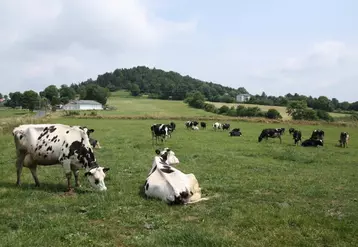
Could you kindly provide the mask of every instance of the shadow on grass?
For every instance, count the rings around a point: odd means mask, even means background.
[[[67,192],[67,187],[65,184],[59,183],[41,183],[39,187],[36,187],[34,183],[22,183],[22,184],[18,186],[15,182],[13,183],[8,182],[0,181],[0,187],[3,188],[18,190],[29,191],[31,190],[36,191],[41,191],[55,193],[62,193]],[[87,186],[82,185],[82,187],[74,187],[74,190],[76,194],[83,194],[88,193],[93,191],[88,188],[85,187]]]

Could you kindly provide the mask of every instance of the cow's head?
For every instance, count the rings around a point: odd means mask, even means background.
[[[168,148],[165,148],[161,151],[158,149],[155,151],[157,155],[159,155],[162,159],[165,162],[170,165],[175,165],[179,163],[179,159],[176,157],[174,152]]]
[[[99,166],[97,167],[95,167],[86,172],[85,175],[88,179],[91,185],[96,189],[100,191],[106,191],[107,189],[107,188],[104,181],[106,174],[107,171],[111,169],[110,168],[106,168]]]

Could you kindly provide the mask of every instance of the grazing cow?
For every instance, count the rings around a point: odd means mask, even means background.
[[[240,130],[240,128],[236,128],[232,129],[229,133],[230,133],[230,136],[241,136],[242,134]]]
[[[206,123],[205,122],[201,122],[201,124],[200,122],[201,128],[206,129]]]
[[[304,141],[301,144],[301,146],[306,147],[314,146],[313,147],[323,146],[323,142],[320,138],[319,140],[313,139],[308,139]]]
[[[198,202],[204,200],[208,200],[208,198],[201,198],[201,189],[196,178],[193,174],[185,174],[172,166],[169,158],[171,149],[166,149],[162,151],[156,150],[156,155],[153,160],[152,167],[147,177],[146,181],[144,185],[144,191],[145,195],[149,198],[156,198],[160,199],[170,205],[179,204],[188,204]],[[175,156],[172,153],[172,160]]]
[[[226,123],[222,124],[222,129],[225,130],[229,130],[230,128],[230,124]]]
[[[40,186],[37,174],[37,165],[41,165],[45,166],[61,164],[65,172],[67,179],[67,188],[71,191],[71,170],[74,174],[75,180],[75,185],[79,186],[78,176],[81,166],[86,170],[85,174],[93,187],[101,191],[107,190],[104,182],[105,174],[109,169],[99,166],[95,158],[89,139],[86,127],[62,125],[63,124],[26,124],[13,128],[13,133],[17,157],[17,180],[16,184],[20,186],[20,179],[23,167],[28,167],[32,174],[36,186]]]
[[[156,143],[158,143],[158,139],[160,138],[162,142],[170,136],[171,132],[171,128],[169,125],[163,124],[154,124],[151,126],[152,140],[152,144],[154,141],[154,137],[156,141]]]
[[[277,131],[281,133],[281,135],[283,135],[285,131],[285,128],[276,128]]]
[[[309,139],[316,140],[322,140],[323,142],[324,136],[324,131],[322,130],[314,130],[312,133],[311,138]]]
[[[199,130],[199,127],[197,126],[192,126],[192,130]]]
[[[282,143],[281,135],[281,131],[277,129],[273,129],[269,128],[270,129],[263,129],[259,137],[258,138],[258,142],[261,142],[264,137],[267,141],[269,137],[272,138],[278,138],[280,139],[280,143]]]
[[[289,128],[289,134],[293,134],[295,130],[294,128]]]
[[[348,132],[341,132],[340,137],[340,138],[339,142],[341,147],[348,147],[349,136]]]
[[[213,128],[215,131],[219,129],[222,129],[223,125],[221,123],[217,122],[213,124]]]
[[[196,121],[187,121],[185,124],[186,128],[188,129],[192,127],[193,126],[197,126],[199,123]]]
[[[99,141],[91,137],[90,134],[94,132],[94,129],[88,129],[87,134],[89,138],[89,141],[91,145],[94,149],[97,148],[101,149],[99,148],[101,148]]]
[[[294,144],[297,145],[299,141],[300,142],[302,143],[302,135],[301,131],[297,130],[294,130],[293,134]]]

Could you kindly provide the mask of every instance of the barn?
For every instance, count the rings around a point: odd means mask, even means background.
[[[92,100],[74,100],[76,101],[72,101],[62,107],[62,109],[67,110],[103,110],[103,105],[96,101]]]

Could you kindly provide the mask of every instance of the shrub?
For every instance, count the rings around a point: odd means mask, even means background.
[[[220,107],[218,111],[219,114],[227,114],[227,112],[231,109],[226,105],[224,105]]]
[[[330,115],[329,114],[329,113],[323,110],[316,110],[317,117],[320,119],[328,121],[334,121],[333,117]]]
[[[282,117],[280,113],[275,109],[269,109],[266,114],[266,117],[270,119],[282,119]]]
[[[72,110],[66,110],[65,112],[64,110],[63,116],[71,116],[80,115],[80,111]]]

